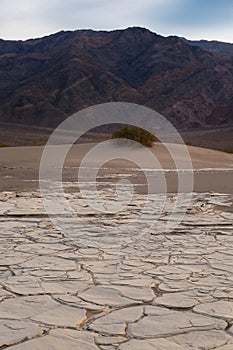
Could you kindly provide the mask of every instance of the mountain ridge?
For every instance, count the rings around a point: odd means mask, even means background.
[[[213,125],[233,125],[233,63],[224,55],[220,57],[196,45],[192,45],[181,38],[174,36],[164,37],[145,28],[131,27],[124,30],[104,31],[83,30],[73,31],[63,31],[41,38],[24,41],[8,41],[0,40],[0,121],[54,127],[70,115],[85,107],[95,104],[114,101],[141,103],[165,115],[177,128],[186,130],[197,127],[207,128]]]
[[[221,57],[229,58],[233,57],[233,43],[222,42],[215,40],[210,40],[212,41],[206,40],[188,40],[185,38],[181,38],[190,45],[197,46],[216,55],[218,55]]]

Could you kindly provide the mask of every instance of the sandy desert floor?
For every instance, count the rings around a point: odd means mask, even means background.
[[[41,157],[44,147],[12,147],[0,149],[0,190],[19,190],[38,189],[39,171]],[[233,180],[233,155],[227,153],[195,147],[188,147],[193,166],[194,174],[194,192],[207,192],[212,191],[224,193],[233,193],[232,178]],[[139,171],[135,171],[136,165],[121,159],[117,159],[107,163],[100,171],[100,175],[104,176],[104,182],[109,178],[110,182],[114,181],[114,174],[120,173],[130,177],[130,179],[134,184],[141,183],[145,183],[142,175]],[[73,145],[64,162],[64,172],[63,180],[71,182],[77,181],[77,170],[83,158],[96,144],[88,143],[89,144]],[[168,192],[177,192],[177,174],[176,167],[172,158],[162,144],[156,144],[151,151],[161,164],[161,169],[164,169],[168,188]],[[128,155],[141,161],[144,156],[143,149],[137,148],[133,148]],[[182,161],[182,145],[174,145],[173,147],[177,158]],[[159,169],[149,162],[143,161],[144,168],[155,171]],[[54,156],[59,158],[60,151],[58,146],[50,146],[54,148]],[[95,166],[95,159],[91,158],[85,166],[91,167]],[[110,157],[117,147],[118,146],[114,145],[109,150]]]
[[[76,216],[71,218],[57,205],[58,193],[53,185],[49,194],[50,210],[45,211],[38,187],[38,171],[42,147],[0,149],[1,174],[0,211],[0,349],[25,350],[67,350],[188,350],[233,349],[233,193],[232,189],[233,155],[189,147],[193,163],[195,186],[190,203],[188,193],[184,193],[181,201],[176,205],[177,175],[173,161],[161,144],[155,146],[153,152],[162,164],[168,184],[168,193],[164,202],[163,194],[157,186],[148,201],[145,174],[130,162],[120,159],[106,163],[98,175],[100,197],[97,198],[85,178],[77,185],[77,171],[83,157],[93,145],[75,145],[67,156],[64,172],[64,197]],[[112,213],[106,212],[106,202],[116,203],[115,183],[125,177],[131,180],[136,189],[131,202],[126,204],[123,210]],[[181,223],[172,230],[167,230],[168,223],[178,221],[183,211],[187,211]],[[175,154],[182,159],[181,145],[174,145]],[[130,186],[122,183],[124,196],[130,195]],[[95,167],[97,159],[91,158],[87,164],[90,169]],[[148,172],[160,173],[144,162]],[[136,152],[139,160],[141,150],[132,149],[132,155]],[[82,187],[89,198],[83,198]],[[59,146],[55,150],[59,156]],[[142,212],[146,204],[147,210]]]

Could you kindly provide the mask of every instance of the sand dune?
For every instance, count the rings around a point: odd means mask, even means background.
[[[1,190],[17,190],[38,187],[38,178],[40,162],[41,157],[44,147],[10,147],[0,149],[0,186]],[[188,149],[195,173],[195,191],[212,191],[232,193],[233,165],[233,155],[217,151],[188,146]],[[66,168],[65,175],[70,181],[75,181],[77,177],[77,168],[74,172],[74,168],[79,167],[84,156],[98,144],[87,144],[73,145],[66,158],[65,165]],[[168,170],[176,169],[173,158],[162,144],[156,144],[152,149],[148,149],[161,164],[161,168]],[[159,168],[149,160],[145,159],[145,154],[142,147],[130,147],[127,154],[130,159],[137,159],[139,163],[143,163],[143,168],[154,169]],[[104,165],[105,169],[113,169],[117,173],[124,171],[132,172],[136,165],[124,159],[119,159],[110,161]],[[184,152],[184,145],[170,144],[172,151],[184,169],[187,163]],[[108,154],[105,155],[107,159],[113,159],[115,154],[122,154],[125,147],[117,144],[111,144],[108,148]],[[168,190],[172,192],[175,191],[174,185],[174,173],[167,174]],[[95,156],[91,156],[88,160],[85,166],[94,167],[98,162]],[[62,146],[50,146],[53,150],[54,158],[59,158]]]

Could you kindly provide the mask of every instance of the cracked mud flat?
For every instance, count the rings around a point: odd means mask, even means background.
[[[232,195],[212,193],[194,194],[191,205],[182,223],[174,232],[165,233],[164,226],[169,217],[175,195],[169,194],[164,212],[155,226],[151,226],[145,234],[139,235],[156,215],[160,195],[155,195],[151,205],[151,211],[146,219],[137,221],[130,220],[141,208],[145,196],[139,194],[135,196],[133,205],[129,205],[125,211],[114,215],[96,214],[77,193],[67,193],[67,198],[82,220],[75,227],[67,221],[65,231],[61,232],[52,225],[43,208],[39,192],[4,192],[0,194],[0,251],[0,349],[25,350],[77,349],[84,350],[166,350],[208,349],[233,350],[233,230]]]

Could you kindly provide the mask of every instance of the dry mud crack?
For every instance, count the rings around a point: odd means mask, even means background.
[[[156,228],[152,227],[145,235],[137,236],[137,232],[143,229],[145,222],[130,222],[131,215],[141,208],[143,195],[138,194],[135,199],[135,204],[128,207],[126,211],[112,216],[104,215],[95,215],[74,192],[67,195],[70,202],[82,218],[78,227],[67,229],[69,233],[57,230],[51,223],[43,208],[39,192],[34,192],[5,192],[0,195],[0,342],[0,349],[21,350],[42,349],[97,350],[167,350],[208,349],[229,350],[233,349],[233,229],[232,196],[214,193],[194,194],[190,207],[182,223],[174,232],[165,233],[163,229],[173,202],[173,195],[168,195],[166,212],[157,223]],[[156,208],[156,200],[152,205],[150,216]]]

